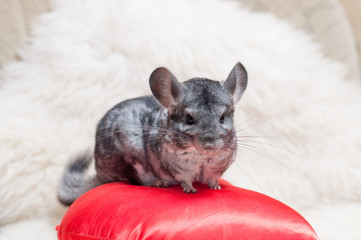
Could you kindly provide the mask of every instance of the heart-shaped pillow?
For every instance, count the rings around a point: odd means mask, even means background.
[[[195,239],[199,240],[224,239],[280,240],[285,239],[305,240],[318,239],[316,233],[305,219],[298,213],[281,202],[262,194],[233,186],[227,182],[220,180],[221,190],[213,190],[204,185],[194,184],[198,191],[194,194],[184,194],[179,186],[168,188],[158,188],[130,185],[126,183],[112,183],[100,186],[86,193],[72,204],[63,218],[61,224],[57,226],[58,240],[87,240],[160,239]]]

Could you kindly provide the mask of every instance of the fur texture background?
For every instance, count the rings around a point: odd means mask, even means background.
[[[237,160],[225,174],[225,178],[235,185],[265,193],[282,201],[299,211],[313,226],[321,239],[360,239],[361,219],[361,83],[346,78],[346,67],[323,56],[311,38],[301,31],[271,15],[251,12],[235,1],[219,0],[206,1],[128,0],[119,1],[113,0],[53,0],[53,11],[43,15],[34,23],[28,44],[20,50],[21,61],[7,66],[0,73],[0,239],[56,239],[55,225],[59,223],[66,210],[56,200],[56,187],[66,164],[74,155],[93,148],[96,123],[107,110],[121,100],[151,93],[148,86],[149,75],[156,67],[166,66],[181,82],[195,76],[224,80],[236,62],[241,61],[249,72],[249,85],[236,110],[236,121],[239,139],[244,143],[240,146]]]

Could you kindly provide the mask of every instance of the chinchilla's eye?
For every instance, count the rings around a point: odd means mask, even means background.
[[[197,123],[196,119],[189,114],[187,114],[186,117],[186,124],[188,125],[192,125]]]
[[[224,124],[225,118],[224,113],[220,118],[220,123],[223,124]]]

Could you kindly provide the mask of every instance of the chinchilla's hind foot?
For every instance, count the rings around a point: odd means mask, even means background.
[[[172,182],[165,180],[156,180],[149,184],[149,186],[153,187],[157,187],[164,188],[170,187],[174,185]]]

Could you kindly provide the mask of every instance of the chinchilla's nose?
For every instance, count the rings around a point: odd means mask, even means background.
[[[199,138],[200,142],[202,145],[204,149],[207,149],[212,150],[210,149],[220,148],[222,145],[222,141],[219,136],[219,135],[215,133],[210,132],[206,134]]]

